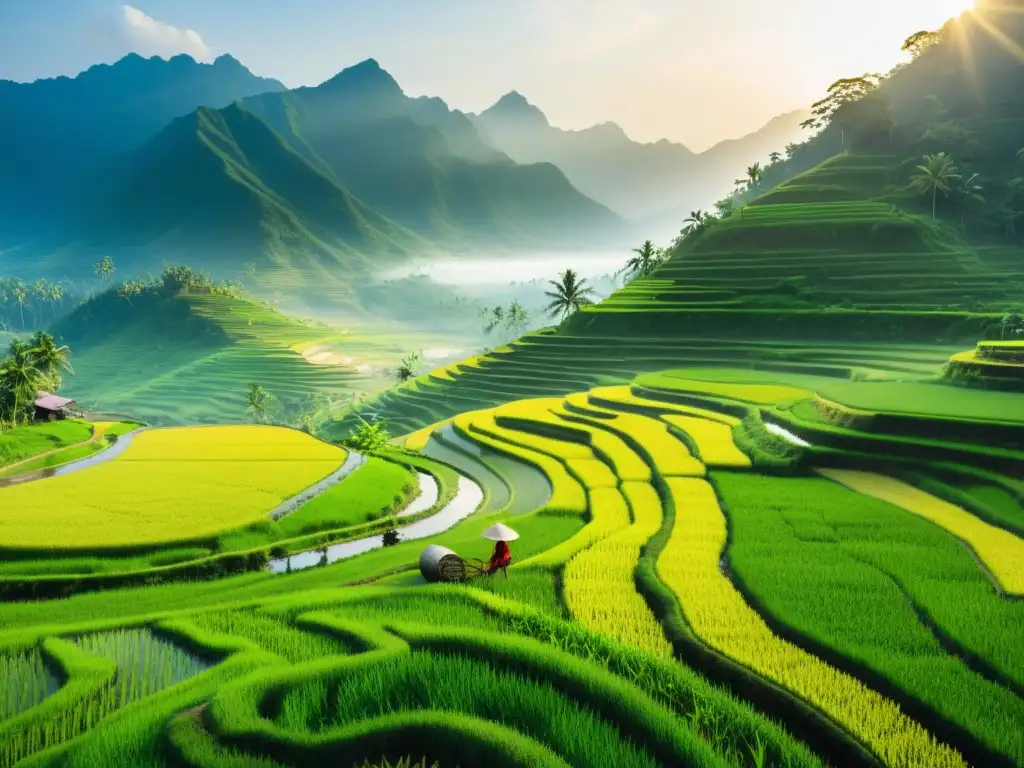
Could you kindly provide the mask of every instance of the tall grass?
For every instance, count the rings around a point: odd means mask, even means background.
[[[496,669],[484,662],[455,656],[415,652],[346,673],[342,680],[328,685],[319,679],[302,684],[284,697],[278,723],[289,730],[314,731],[385,714],[421,710],[440,710],[476,715],[490,721],[500,723],[551,747],[572,765],[600,768],[611,765],[627,768],[633,766],[658,767],[653,757],[622,738],[613,723],[606,721],[580,703],[568,699],[550,686],[522,678],[513,672]]]
[[[87,665],[77,660],[70,662],[81,671],[72,670],[72,677],[65,687],[74,690],[40,722],[29,722],[5,735],[0,748],[0,766],[7,767],[28,755],[65,743],[94,727],[110,715],[131,704],[152,696],[207,669],[209,665],[188,651],[157,635],[147,628],[119,630],[83,635],[73,639],[73,645],[92,661],[106,660],[113,665],[112,676],[105,672],[102,665]]]
[[[977,764],[1024,760],[1024,700],[1014,692],[1024,689],[1024,663],[1019,652],[1024,636],[1024,603],[1000,598],[965,548],[941,528],[896,507],[819,478],[779,479],[720,472],[714,480],[730,513],[733,535],[730,558],[736,576],[767,614],[842,663],[853,663],[898,701],[915,708],[914,715],[954,742]]]
[[[25,653],[0,655],[0,677],[4,682],[4,695],[0,700],[0,721],[6,720],[34,706],[55,692],[60,686],[60,682],[47,665],[40,649],[36,648]]]
[[[327,656],[348,654],[349,650],[345,643],[334,636],[300,630],[288,623],[286,617],[274,616],[253,609],[221,612],[206,612],[193,617],[194,624],[204,629],[232,635],[252,641],[261,648],[293,662],[308,660]]]

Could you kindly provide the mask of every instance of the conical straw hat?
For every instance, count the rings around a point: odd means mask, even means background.
[[[519,538],[519,534],[512,529],[505,525],[500,523],[496,523],[484,531],[482,535],[484,538],[496,541],[511,541]]]

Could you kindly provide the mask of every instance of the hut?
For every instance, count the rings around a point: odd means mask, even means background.
[[[72,399],[63,397],[40,390],[34,403],[35,409],[35,421],[43,421],[62,420],[75,413],[74,406],[76,402]]]

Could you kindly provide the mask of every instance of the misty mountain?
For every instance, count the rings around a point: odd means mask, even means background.
[[[557,167],[545,162],[520,165],[482,139],[468,115],[450,109],[441,99],[408,98],[390,75],[371,59],[349,68],[319,86],[247,98],[244,105],[274,128],[288,145],[329,178],[389,218],[441,242],[486,238],[539,239],[611,231],[619,222],[616,216],[575,189]]]
[[[558,168],[551,163],[520,165],[482,138],[472,119],[436,98],[409,98],[376,61],[367,60],[314,87],[264,90],[218,109],[204,106],[165,122],[156,134],[139,141],[158,119],[140,114],[144,107],[110,96],[106,105],[120,104],[128,114],[122,126],[119,109],[105,107],[92,117],[84,135],[70,140],[84,159],[72,161],[38,151],[26,156],[19,178],[48,178],[52,188],[78,183],[90,193],[57,211],[36,200],[46,223],[6,268],[25,268],[25,261],[69,274],[85,274],[97,253],[112,253],[127,275],[180,259],[225,275],[250,262],[287,277],[289,286],[318,284],[325,272],[336,276],[439,247],[457,250],[489,245],[558,247],[623,235],[623,220],[574,188]],[[210,72],[225,67],[237,75],[240,64],[224,57],[211,67],[183,64],[181,56],[166,62],[131,57],[108,69],[159,73],[153,89],[154,113],[165,116],[184,101],[169,98],[180,91],[156,86],[173,81],[168,71]],[[74,129],[50,115],[41,134],[50,141]],[[80,105],[87,99],[68,84],[92,82],[83,75],[63,85]],[[147,89],[120,73],[136,95]]]
[[[501,149],[517,162],[551,162],[563,170],[571,182],[584,193],[627,218],[643,222],[666,215],[677,217],[680,224],[688,209],[708,206],[731,189],[733,181],[753,162],[765,160],[772,151],[779,151],[800,136],[800,124],[807,116],[802,112],[793,112],[776,118],[758,131],[741,138],[722,142],[703,153],[695,153],[683,145],[664,140],[653,143],[634,142],[616,123],[608,122],[581,130],[565,130],[552,126],[542,111],[514,90],[473,119]]]
[[[80,240],[121,249],[145,249],[155,264],[158,257],[170,260],[189,254],[208,262],[215,258],[218,272],[250,262],[314,272],[352,268],[372,253],[381,258],[402,256],[412,247],[427,245],[408,230],[383,217],[334,182],[283,141],[279,133],[238,102],[221,110],[203,108],[172,123],[154,139],[117,163],[124,180],[80,218]]]
[[[0,206],[10,214],[8,222],[51,218],[61,208],[57,203],[72,200],[81,189],[91,190],[97,170],[107,161],[150,140],[172,120],[184,116],[201,106],[224,107],[239,99],[264,92],[285,90],[277,80],[257,77],[231,56],[221,56],[211,64],[202,64],[183,54],[168,60],[131,54],[112,65],[95,65],[74,78],[62,77],[23,83],[0,80],[0,182]]]

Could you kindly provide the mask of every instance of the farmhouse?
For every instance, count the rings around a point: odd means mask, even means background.
[[[39,421],[62,420],[75,413],[75,400],[52,394],[40,390],[34,403],[35,409],[35,419]]]

